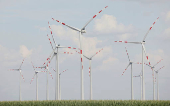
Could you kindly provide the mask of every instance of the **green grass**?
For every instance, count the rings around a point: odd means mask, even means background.
[[[148,101],[132,100],[134,101],[128,100],[82,100],[84,101],[78,100],[66,100],[56,101],[52,100],[54,101],[20,101],[22,102],[18,101],[6,101],[0,102],[0,106],[170,106],[170,101]]]

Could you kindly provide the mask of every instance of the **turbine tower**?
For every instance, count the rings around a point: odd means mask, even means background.
[[[51,72],[49,70],[50,59],[51,55],[46,59],[46,63],[45,61],[42,67],[37,67],[35,68],[39,68],[43,69],[41,68],[47,69],[46,73],[47,77],[46,75],[46,82],[47,80],[46,85],[46,100],[49,100],[49,92],[48,79],[48,73],[52,78],[53,79]]]
[[[59,75],[59,90],[60,88],[59,96],[60,98],[59,99],[61,100],[61,84],[60,77],[62,73],[68,70],[67,68],[66,70],[62,71]],[[55,70],[54,69],[54,71],[55,71]]]
[[[34,79],[35,75],[36,77],[36,99],[38,102],[38,73],[41,72],[47,72],[45,71],[36,71],[34,66],[32,62],[31,62],[34,70],[35,72],[35,73],[30,83],[31,84]]]
[[[67,48],[76,50],[77,48],[70,47],[60,46],[60,44],[57,45],[54,39],[53,33],[50,25],[48,21],[49,28],[53,39],[53,41],[55,45],[55,47],[53,47],[53,46],[48,35],[47,33],[47,35],[51,45],[53,51],[50,56],[53,56],[50,58],[50,62],[52,60],[55,55],[56,57],[56,75],[55,90],[55,100],[60,100],[59,93],[59,56],[60,52],[59,54],[59,48]],[[71,54],[73,53],[65,52],[64,53],[64,54],[68,53],[66,54]]]
[[[156,22],[159,18],[159,16],[149,29],[145,35],[142,41],[140,42],[135,42],[121,41],[114,41],[117,42],[129,43],[136,44],[141,44],[142,48],[142,98],[143,96],[142,100],[145,100],[145,88],[144,83],[145,85],[144,78],[144,52],[145,54],[145,55],[147,59],[147,60],[149,63],[149,65],[151,65],[147,55],[146,54],[145,45],[144,47],[145,41],[145,40],[149,32],[152,28]]]
[[[10,69],[10,71],[19,71],[20,73],[19,80],[20,78],[19,85],[19,100],[21,101],[22,100],[21,93],[21,77],[24,81],[25,83],[25,80],[23,76],[21,71],[22,71],[21,67],[25,59],[24,58],[19,68],[17,69]]]
[[[80,29],[70,26],[64,23],[53,18],[52,19],[62,24],[63,25],[64,25],[70,28],[71,29],[76,31],[79,32],[79,36],[80,46],[80,51],[81,65],[81,70],[80,68],[81,74],[81,99],[84,100],[84,91],[83,76],[83,56],[82,41],[82,34],[87,32],[85,30],[85,29],[88,24],[100,13],[105,9],[109,6],[107,6],[101,10],[88,21],[85,25],[86,26],[84,26]]]
[[[153,81],[153,100],[155,100],[155,77],[154,70],[155,66],[163,60],[162,58],[161,60],[156,63],[155,65],[151,66],[147,64],[146,65],[150,67],[151,67],[152,71]]]
[[[133,77],[132,64],[135,62],[130,61],[129,55],[127,51],[126,46],[125,49],[128,57],[129,63],[122,75],[123,75],[129,66],[131,66],[131,100],[134,100],[134,96],[133,87]],[[137,64],[137,63],[136,62],[136,64]]]
[[[162,67],[161,68],[156,71],[154,72],[156,72],[157,82],[157,100],[159,100],[159,86],[158,83],[159,85],[158,80],[158,76],[159,70],[162,70],[160,69],[164,68],[164,66]]]
[[[142,70],[141,73],[137,76],[132,76],[135,77],[140,77],[140,89],[141,93],[140,91],[141,97],[141,101],[142,99]]]
[[[89,60],[89,69],[90,83],[90,100],[92,100],[92,78],[91,65],[91,61],[94,56],[103,50],[102,48],[101,50],[100,50],[90,57],[88,57],[84,55],[83,56]]]

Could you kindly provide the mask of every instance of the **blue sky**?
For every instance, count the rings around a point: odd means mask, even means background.
[[[32,60],[35,66],[40,66],[50,54],[52,51],[47,36],[48,33],[51,37],[49,28],[48,27],[48,22],[49,20],[57,44],[79,48],[78,33],[52,20],[51,17],[70,25],[79,28],[83,27],[86,22],[99,11],[107,5],[109,7],[102,12],[87,26],[86,31],[88,33],[83,34],[83,50],[85,55],[90,56],[99,50],[103,48],[103,50],[100,54],[96,55],[92,61],[93,87],[93,98],[97,100],[102,99],[119,99],[126,100],[130,99],[130,69],[127,70],[124,76],[120,76],[128,64],[127,56],[124,48],[127,47],[131,60],[135,62],[141,62],[141,46],[131,44],[115,43],[114,40],[141,41],[148,30],[157,17],[160,17],[147,36],[145,45],[147,53],[152,64],[154,64],[161,59],[165,59],[157,65],[156,69],[165,66],[160,72],[159,75],[160,99],[163,100],[170,100],[169,84],[170,80],[168,68],[170,61],[169,51],[168,47],[170,39],[170,2],[167,0],[137,0],[139,1],[131,0],[92,0],[94,1],[86,0],[74,0],[70,1],[62,0],[52,0],[48,1],[44,0],[24,0],[1,0],[0,3],[0,69],[1,72],[0,77],[0,96],[0,101],[9,100],[18,100],[19,96],[19,73],[17,72],[8,71],[8,69],[19,67],[24,57],[27,57],[22,67],[22,72],[26,81],[22,83],[22,100],[35,100],[35,80],[31,85],[30,82],[34,74],[34,71],[30,62]],[[62,74],[61,81],[62,99],[80,99],[80,56],[75,53],[72,55],[61,54],[59,58],[60,60],[60,72],[68,68],[68,71]],[[151,69],[145,66],[146,96],[146,100],[152,100],[152,74]],[[90,88],[88,72],[89,61],[84,58],[84,81],[85,99],[88,100],[90,96],[89,93]],[[39,73],[39,100],[46,100],[46,73]],[[138,100],[140,97],[140,79],[134,79],[134,98]],[[50,84],[50,100],[54,100],[55,81],[49,78]],[[142,66],[133,64],[134,75],[139,75]],[[52,60],[51,67],[55,68],[55,60]],[[55,73],[51,68],[50,70],[55,79]],[[66,51],[75,52],[67,49],[63,49],[59,51]]]

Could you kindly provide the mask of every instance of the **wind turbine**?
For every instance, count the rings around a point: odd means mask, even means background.
[[[159,100],[159,91],[158,78],[158,74],[159,70],[162,70],[160,69],[164,68],[164,66],[162,67],[161,68],[156,71],[154,72],[156,72],[157,82],[157,100]]]
[[[142,71],[138,76],[132,76],[135,77],[140,77],[140,84],[141,96],[141,101],[142,99],[142,73],[141,75]]]
[[[100,13],[106,8],[109,6],[107,6],[101,10],[88,21],[85,25],[86,26],[84,26],[80,29],[73,27],[64,23],[53,18],[51,19],[55,20],[63,25],[64,25],[70,28],[71,29],[76,31],[79,32],[79,36],[80,46],[80,50],[81,64],[81,70],[80,68],[81,74],[81,99],[84,100],[84,91],[83,76],[83,53],[82,49],[83,51],[82,47],[82,43],[81,38],[83,33],[86,33],[85,29],[88,24]]]
[[[161,60],[156,63],[155,65],[151,66],[147,64],[146,65],[150,67],[151,67],[152,71],[153,81],[153,100],[155,100],[155,77],[154,70],[155,66],[163,60],[162,58]]]
[[[143,96],[142,100],[145,100],[145,90],[144,83],[145,85],[144,80],[144,52],[145,54],[145,55],[147,59],[147,60],[149,63],[149,65],[151,65],[147,55],[146,54],[145,45],[144,47],[145,41],[145,40],[149,32],[152,28],[156,22],[159,18],[159,16],[149,29],[145,35],[142,41],[140,42],[135,42],[121,41],[114,41],[117,42],[130,43],[137,44],[141,44],[142,46],[142,98]]]
[[[53,50],[52,54],[49,56],[53,56],[50,58],[50,62],[52,60],[55,55],[56,57],[56,71],[57,69],[56,74],[56,80],[55,85],[56,83],[55,94],[55,100],[60,100],[59,97],[59,48],[67,48],[76,50],[77,48],[70,47],[60,46],[60,44],[57,45],[54,39],[54,38],[51,27],[49,23],[48,21],[49,28],[54,42],[55,46],[54,48],[53,46],[48,35],[47,35],[50,42],[51,46]],[[67,53],[69,53],[68,51]]]
[[[25,59],[23,59],[23,60],[19,68],[20,69],[10,69],[10,71],[19,71],[20,73],[20,75],[19,80],[20,78],[19,87],[19,100],[21,101],[22,100],[21,97],[21,77],[24,81],[25,83],[25,80],[21,72],[22,71],[21,67]]]
[[[36,71],[34,66],[32,62],[31,62],[34,70],[35,72],[35,73],[30,83],[31,85],[31,83],[34,79],[35,75],[36,77],[36,100],[38,100],[38,73],[41,72],[47,72],[45,71]]]
[[[135,62],[130,61],[129,55],[127,51],[126,46],[125,48],[126,52],[128,57],[129,63],[122,75],[123,75],[129,66],[131,65],[131,100],[134,100],[133,85],[133,77],[132,64]],[[137,63],[136,62],[136,64],[137,64]]]
[[[87,59],[89,60],[89,69],[90,83],[90,100],[92,100],[92,78],[91,65],[91,61],[94,56],[103,50],[103,48],[90,57],[88,57],[84,55],[83,56]]]
[[[35,68],[39,68],[43,69],[41,68],[47,69],[46,74],[47,75],[46,78],[47,79],[46,86],[46,100],[49,100],[49,92],[48,79],[48,73],[52,78],[53,79],[51,72],[50,73],[48,66],[49,68],[50,60],[51,55],[47,58],[46,63],[45,61],[43,65],[46,65],[41,67],[37,67]]]
[[[154,72],[155,66],[163,60],[162,58],[161,60],[159,60],[156,64],[152,66],[145,63],[144,64],[148,66],[152,69],[153,82],[153,100],[155,100],[155,76]],[[139,63],[137,64],[141,64],[143,63]]]
[[[60,77],[62,73],[68,70],[67,68],[66,70],[62,71],[59,75],[59,87],[60,91],[59,96],[61,101],[61,84]]]

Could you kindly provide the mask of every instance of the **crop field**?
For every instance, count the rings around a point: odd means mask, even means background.
[[[18,101],[4,101],[0,102],[0,106],[170,106],[170,101],[148,101],[132,100],[134,101],[128,100],[82,100],[84,101],[80,100],[63,100],[59,101],[20,101],[22,102]]]

